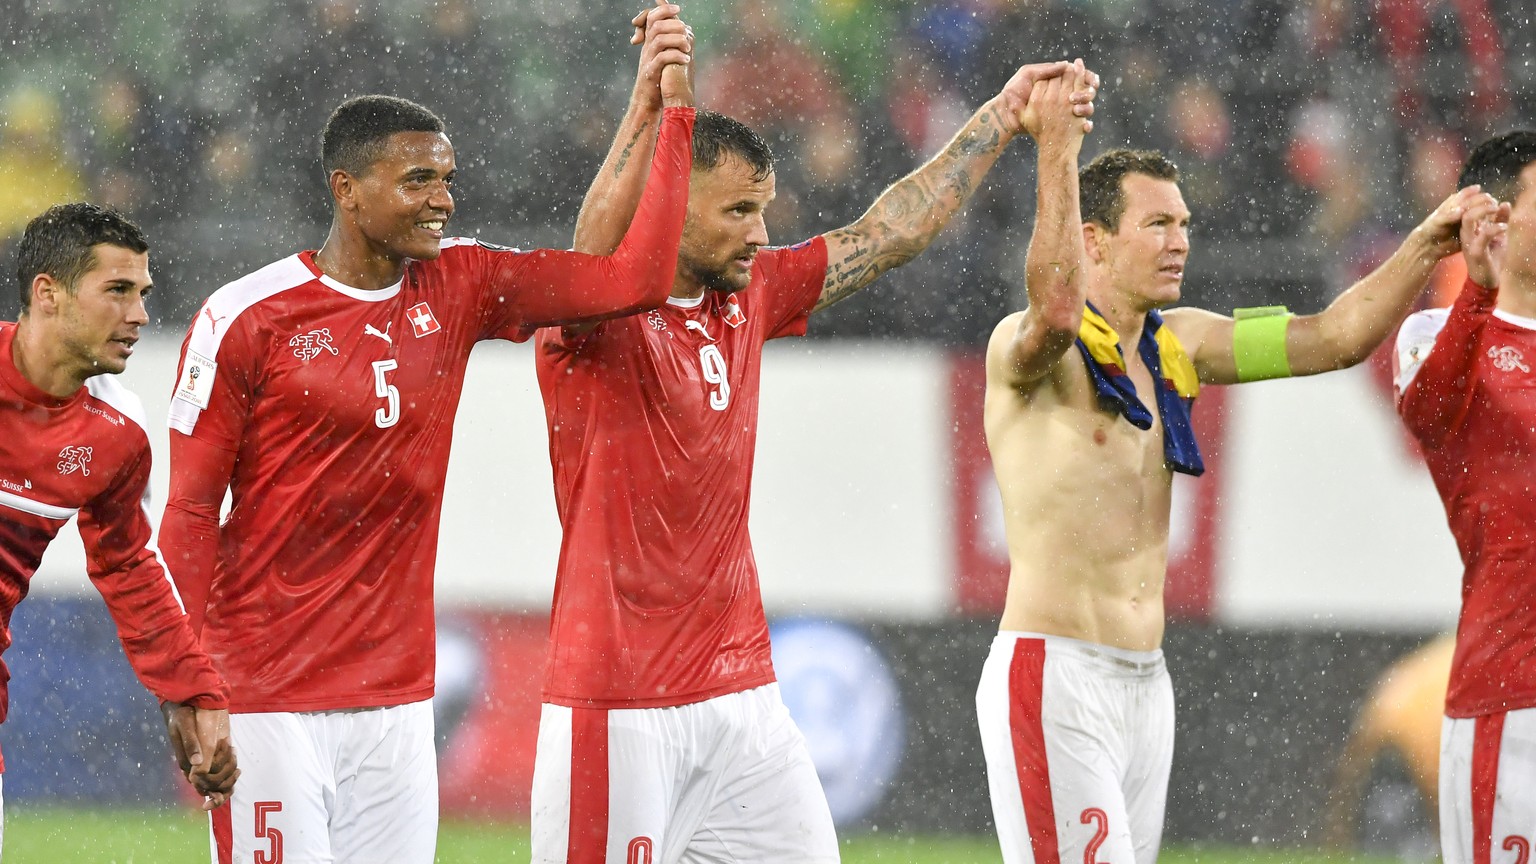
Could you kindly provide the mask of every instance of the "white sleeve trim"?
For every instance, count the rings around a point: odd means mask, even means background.
[[[1397,397],[1401,398],[1435,345],[1438,335],[1443,328],[1448,317],[1448,309],[1434,309],[1418,312],[1408,317],[1399,330],[1393,355],[1393,379]]]

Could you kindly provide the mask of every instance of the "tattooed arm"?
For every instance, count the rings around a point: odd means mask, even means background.
[[[610,255],[618,248],[636,212],[653,157],[665,99],[661,70],[672,64],[686,64],[691,58],[692,32],[678,17],[679,6],[658,0],[656,5],[638,14],[631,23],[637,31],[630,42],[643,44],[637,77],[631,99],[613,143],[598,174],[587,191],[577,218],[573,246],[575,251],[598,255]]]
[[[924,250],[962,206],[1014,136],[1024,131],[1020,120],[1035,82],[1064,75],[1073,65],[1061,62],[1022,66],[998,95],[982,106],[936,157],[887,189],[858,221],[823,235],[829,252],[824,288],[814,310],[824,309],[866,286],[884,272],[907,263]],[[1091,117],[1098,77],[1087,71],[1078,79],[1085,83],[1071,95],[1075,116]]]

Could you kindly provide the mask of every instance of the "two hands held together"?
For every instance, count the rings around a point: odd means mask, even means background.
[[[1027,133],[1042,145],[1054,143],[1078,143],[1093,127],[1094,100],[1100,83],[1100,77],[1085,66],[1082,58],[1071,62],[1063,61],[1025,65],[1017,71],[994,100],[1003,129],[1013,134]]]
[[[240,774],[230,739],[229,715],[227,710],[206,710],[175,702],[163,702],[161,706],[173,752],[180,770],[198,793],[204,795],[203,810],[210,811],[226,803]]]
[[[666,0],[656,0],[656,5],[637,14],[630,22],[634,29],[630,43],[642,45],[639,74],[636,85],[637,92],[662,105],[687,107],[693,104],[691,65],[694,38],[692,29],[679,18],[681,7]]]

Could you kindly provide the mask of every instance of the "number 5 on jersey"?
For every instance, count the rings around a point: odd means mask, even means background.
[[[728,407],[730,399],[730,388],[725,358],[718,348],[713,344],[703,346],[700,350],[701,369],[704,379],[713,386],[709,399],[710,407],[717,411],[723,411]]]
[[[398,389],[388,381],[386,374],[398,368],[398,361],[394,359],[373,361],[372,366],[374,374],[376,395],[386,401],[386,406],[375,411],[375,423],[381,429],[395,426],[400,417],[400,399]]]

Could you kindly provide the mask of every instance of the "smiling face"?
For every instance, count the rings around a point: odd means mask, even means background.
[[[33,315],[40,312],[49,318],[60,358],[80,380],[99,374],[123,372],[140,334],[140,328],[149,321],[144,301],[151,289],[147,254],[108,244],[98,244],[92,247],[94,265],[76,281],[72,289],[44,274],[34,279]]]
[[[342,206],[351,211],[354,223],[373,253],[397,261],[407,259],[430,260],[439,257],[445,226],[455,209],[451,189],[456,170],[453,147],[445,134],[431,132],[398,132],[389,136],[382,155],[357,176],[342,174]]]
[[[686,220],[679,250],[678,286],[673,296],[698,296],[702,290],[729,292],[743,289],[750,283],[753,264],[758,248],[769,243],[764,217],[766,207],[775,197],[775,176],[771,171],[762,179],[755,178],[753,169],[741,158],[730,154],[715,168],[692,171]]]
[[[1125,206],[1116,230],[1112,232],[1097,223],[1089,223],[1085,229],[1089,258],[1102,270],[1105,283],[1115,291],[1150,309],[1162,307],[1178,301],[1188,255],[1190,214],[1176,182],[1158,179],[1139,173],[1130,173],[1121,180]]]

